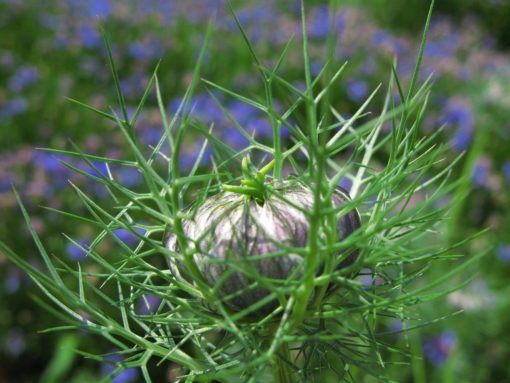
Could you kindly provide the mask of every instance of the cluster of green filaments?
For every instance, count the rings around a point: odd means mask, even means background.
[[[244,157],[241,166],[243,178],[240,180],[240,186],[223,184],[222,186],[225,191],[241,194],[247,197],[247,198],[255,200],[259,204],[263,204],[267,197],[267,189],[266,176],[273,168],[275,164],[274,160],[271,161],[261,169],[257,170],[251,165],[248,157]]]

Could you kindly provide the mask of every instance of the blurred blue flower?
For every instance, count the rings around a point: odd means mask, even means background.
[[[225,116],[223,112],[212,97],[208,94],[196,94],[191,100],[189,106],[189,111],[191,111],[194,117],[205,123],[215,122],[219,122],[225,119]],[[169,104],[169,109],[171,113],[176,113],[179,107],[182,102],[182,98],[174,98]],[[214,94],[218,97],[220,102],[222,101],[221,95]],[[181,115],[184,113],[181,107]]]
[[[112,383],[129,383],[134,381],[138,379],[139,375],[139,370],[136,368],[128,368],[121,372],[110,381]],[[112,363],[104,363],[101,365],[101,369],[104,376],[111,376],[118,366],[124,359],[121,355],[115,355],[105,358]]]
[[[265,118],[257,117],[259,118],[254,118],[246,124],[245,128],[250,134],[253,132],[258,136],[269,138],[273,137],[273,127],[271,123]],[[282,128],[281,132],[283,136],[288,133],[288,130],[283,130]]]
[[[245,125],[251,121],[255,117],[259,115],[259,111],[253,106],[239,100],[235,100],[228,105],[228,110],[237,122],[242,125]]]
[[[401,337],[404,326],[403,328],[403,322],[401,319],[397,319],[395,318],[390,321],[388,326],[390,331],[391,331],[395,333],[394,335],[398,337]]]
[[[143,143],[147,145],[156,146],[162,137],[163,133],[164,133],[161,127],[144,127],[140,134],[140,138]]]
[[[88,182],[85,187],[85,191],[92,193],[97,197],[101,199],[104,199],[112,197],[111,196],[109,192],[107,187],[103,184],[98,182]]]
[[[275,17],[276,13],[273,7],[267,5],[262,3],[246,8],[242,9],[237,12],[237,16],[240,22],[243,26],[247,26],[259,24],[265,22],[267,22]],[[235,29],[237,29],[237,26],[234,21]]]
[[[499,246],[496,251],[498,259],[510,264],[510,244],[503,244]]]
[[[41,150],[37,150],[33,152],[32,161],[34,165],[42,169],[46,172],[51,173],[56,173],[66,168],[63,164],[59,162],[59,159],[65,161],[66,157],[62,154]]]
[[[137,12],[145,14],[156,13],[163,15],[165,17],[172,17],[172,13],[174,10],[175,4],[173,4],[173,0],[147,0],[140,2],[136,2],[137,8]]]
[[[364,288],[366,288],[372,286],[372,282],[373,280],[371,271],[367,269],[363,269],[358,275],[356,278],[356,280],[364,285],[363,289]]]
[[[456,97],[450,99],[446,101],[446,106],[440,119],[439,123],[442,124],[446,123],[448,128],[454,128],[455,132],[452,137],[450,143],[454,150],[460,151],[467,150],[472,141],[475,125],[475,120],[471,105],[467,99]]]
[[[191,144],[183,145],[181,149],[179,161],[183,171],[189,171],[195,164],[198,158],[202,143],[197,141]],[[207,146],[204,151],[201,161],[201,165],[209,164],[211,160],[212,156],[212,152],[211,147]]]
[[[241,150],[248,146],[249,142],[247,138],[235,127],[231,126],[233,127],[228,128],[223,131],[222,139],[225,143],[231,147],[236,150]]]
[[[461,99],[452,99],[448,101],[442,117],[442,123],[454,124],[459,125],[474,125],[474,115],[472,109],[467,100]]]
[[[25,336],[24,331],[20,328],[15,328],[10,330],[6,335],[4,346],[5,353],[11,356],[15,357],[19,355],[24,352],[26,347]]]
[[[465,124],[470,125],[474,125],[474,114],[472,110],[472,107],[467,99],[455,97],[446,100],[446,104],[442,115],[441,122],[446,123],[452,125],[463,125]]]
[[[59,160],[72,164],[72,159],[63,154],[40,150],[36,150],[32,152],[31,161],[35,167],[43,170],[48,177],[46,179],[47,181],[45,185],[47,195],[51,194],[56,188],[63,188],[68,186],[68,180],[72,178],[76,173],[72,170],[60,162]]]
[[[319,60],[313,60],[310,64],[310,70],[312,75],[317,76],[320,72],[322,70],[323,66],[322,62]]]
[[[10,118],[22,113],[25,112],[28,107],[28,103],[26,99],[21,97],[9,100],[2,105],[0,105],[0,121],[4,119]]]
[[[322,38],[327,36],[330,26],[331,22],[330,17],[330,11],[329,6],[325,5],[321,5],[316,7],[312,10],[311,15],[308,21],[308,33],[310,37],[315,38]]]
[[[457,339],[456,334],[450,330],[446,330],[440,334],[431,338],[427,339],[423,345],[423,350],[426,356],[430,361],[434,365],[438,366],[444,363],[448,357],[456,343]]]
[[[134,41],[129,44],[128,48],[128,52],[130,56],[136,59],[143,60],[149,60],[157,58],[162,55],[162,48],[159,42],[155,39],[148,39],[150,40],[138,41]]]
[[[138,237],[126,229],[121,228],[113,231],[114,234],[123,242],[127,245],[130,246],[136,243],[138,243],[139,239]],[[145,231],[141,229],[134,227],[133,226],[133,231],[134,231],[140,235],[144,235]]]
[[[128,48],[128,52],[131,57],[133,57],[137,59],[143,59],[150,58],[150,51],[147,46],[139,41],[134,41],[129,44]]]
[[[179,97],[176,97],[169,102],[168,106],[168,110],[172,113],[177,113],[181,104],[183,101],[183,99]],[[181,111],[184,106],[184,104],[181,108]]]
[[[22,0],[1,0],[0,2],[2,2],[6,4],[16,5],[20,5],[22,4]]]
[[[376,195],[372,195],[374,196],[371,196],[366,199],[367,205],[368,206],[371,208],[372,208],[378,203],[380,203],[377,198],[378,196]]]
[[[371,41],[375,46],[388,49],[393,54],[398,55],[405,52],[405,46],[400,39],[396,38],[392,33],[387,30],[383,29],[379,29],[374,32],[371,37]],[[402,60],[399,63],[399,74],[401,69]]]
[[[298,81],[294,81],[292,84],[296,89],[304,93],[305,91],[306,93],[306,84],[305,82],[301,80],[296,80]]]
[[[291,134],[290,130],[285,126],[281,126],[280,129],[280,134],[282,138],[286,138],[290,136]],[[291,124],[292,126],[292,123]]]
[[[36,66],[29,65],[21,67],[9,78],[8,83],[8,88],[13,92],[20,92],[30,85],[38,81],[40,77],[39,71]]]
[[[21,281],[22,275],[18,269],[9,269],[9,270],[6,276],[3,281],[4,291],[8,294],[12,294],[16,292],[19,288],[21,284]]]
[[[132,106],[127,106],[126,110],[127,118],[130,120],[132,120],[136,112],[136,108]],[[115,115],[123,118],[123,112],[121,108],[119,107],[118,107],[114,109],[114,113]],[[138,121],[139,120],[144,116],[144,111],[143,109],[138,117]]]
[[[144,294],[143,296],[139,298],[138,303],[138,308],[137,310],[138,314],[143,315],[149,315],[154,313],[158,308],[162,300],[162,299],[152,294]]]
[[[349,81],[346,86],[346,91],[348,96],[352,101],[359,102],[365,99],[368,93],[368,85],[365,81],[361,80],[352,80],[354,81]]]
[[[119,182],[124,186],[130,188],[138,186],[141,182],[143,178],[141,173],[138,168],[129,166],[122,166],[116,173]]]
[[[87,164],[87,170],[83,170],[90,175],[95,177],[100,178],[103,176],[108,176],[108,170],[107,166],[105,162],[97,161],[93,161],[91,162],[95,169],[90,166]]]
[[[376,45],[382,44],[387,42],[392,41],[393,37],[387,30],[380,29],[382,30],[377,30],[372,36],[372,42]]]
[[[451,138],[450,143],[453,150],[459,151],[463,151],[468,149],[472,141],[473,137],[473,130],[471,126],[467,125],[463,125],[457,129]]]
[[[362,288],[366,289],[374,285],[379,285],[383,283],[383,280],[380,275],[374,273],[374,271],[370,269],[366,268],[361,270],[359,274],[356,278],[357,281],[362,283],[365,286]]]
[[[109,2],[109,0],[90,0],[89,2],[90,10],[90,14],[97,17],[106,17],[110,15],[112,11],[112,8]]]
[[[101,37],[95,26],[89,23],[81,23],[78,28],[78,35],[81,43],[83,47],[88,48],[95,48],[101,46],[102,42]]]
[[[188,22],[192,24],[197,25],[205,21],[209,16],[213,14],[217,15],[221,15],[221,8],[225,5],[223,2],[210,0],[202,0],[201,6],[195,6],[187,7],[187,11],[181,16],[185,17]],[[223,23],[218,23],[218,25],[223,25]]]
[[[480,157],[475,164],[473,170],[472,178],[472,182],[475,187],[482,188],[487,188],[488,184],[488,180],[490,173],[491,167],[490,160],[484,157]]]
[[[266,41],[267,39],[265,35],[267,31],[267,29],[263,28],[261,24],[256,24],[251,26],[250,27],[247,31],[246,30],[249,39],[252,43],[256,43],[260,41]],[[279,36],[276,34],[274,34],[275,38]]]
[[[451,56],[452,53],[449,46],[445,43],[441,41],[433,41],[429,40],[426,45],[425,50],[425,56],[428,57],[434,56],[445,57]]]
[[[351,188],[353,183],[351,179],[347,177],[343,177],[338,183],[338,187],[339,186],[349,192]]]
[[[265,42],[280,43],[286,41],[288,37],[283,36],[281,28],[267,28],[267,25],[278,25],[279,12],[275,12],[274,6],[262,3],[254,5],[256,3],[254,2],[248,6],[238,10],[237,15],[241,23],[244,27],[252,43],[256,43],[260,41]],[[227,26],[228,30],[237,31],[237,25],[233,19],[227,17],[225,21],[222,24]]]
[[[88,250],[90,247],[88,241],[81,240],[79,241],[74,241],[78,244],[71,243],[73,242],[69,242],[66,244],[65,251],[66,255],[72,260],[78,261],[82,261],[86,259],[87,255],[85,250]]]
[[[506,161],[503,165],[502,168],[502,172],[504,176],[507,183],[508,184],[510,185],[510,161]]]
[[[336,13],[335,28],[338,37],[344,30],[346,26],[346,14],[341,11],[340,11]]]
[[[1,172],[3,173],[0,173],[0,193],[2,193],[10,191],[13,181],[12,177],[10,174]],[[0,163],[0,167],[4,165]]]
[[[74,10],[78,13],[77,17],[96,18],[105,18],[109,16],[112,12],[112,8],[109,0],[90,0],[86,1],[76,0],[68,1],[68,5]]]

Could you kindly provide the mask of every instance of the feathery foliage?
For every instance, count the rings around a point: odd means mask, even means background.
[[[352,116],[345,117],[330,105],[329,94],[346,66],[335,68],[330,56],[317,76],[311,73],[304,8],[302,3],[302,51],[305,86],[301,90],[278,74],[295,42],[291,38],[272,67],[266,66],[255,51],[235,14],[233,14],[265,89],[262,96],[247,96],[200,77],[204,59],[214,27],[210,24],[189,85],[176,114],[167,116],[156,70],[134,113],[130,118],[108,40],[104,40],[115,84],[120,112],[99,110],[75,100],[71,101],[116,123],[130,149],[132,157],[122,160],[85,154],[76,146],[73,151],[47,150],[81,159],[92,170],[88,172],[62,160],[62,164],[102,185],[110,196],[110,204],[99,203],[73,183],[77,200],[87,208],[88,216],[60,211],[68,219],[89,224],[97,233],[89,248],[68,238],[98,265],[94,274],[51,254],[35,230],[19,196],[18,202],[47,270],[39,270],[1,242],[0,251],[28,273],[44,294],[35,299],[58,317],[63,325],[47,331],[83,330],[110,341],[126,357],[107,381],[126,368],[139,367],[146,381],[151,382],[149,361],[176,363],[182,381],[323,381],[334,376],[337,381],[355,381],[360,373],[370,373],[384,381],[388,354],[400,354],[401,363],[409,363],[409,350],[395,348],[385,337],[416,327],[414,306],[443,296],[468,283],[469,279],[445,290],[439,287],[478,260],[482,253],[465,261],[454,251],[472,238],[467,238],[452,246],[440,247],[437,229],[457,199],[450,199],[462,182],[450,176],[456,161],[446,164],[442,161],[449,147],[436,143],[441,128],[429,136],[422,135],[421,128],[431,87],[431,77],[419,84],[419,76],[431,11],[431,5],[413,77],[405,90],[392,63],[382,109],[376,114],[369,109],[373,99],[379,97],[384,86],[378,86]],[[280,251],[263,256],[275,258],[291,251],[302,256],[301,272],[284,281],[269,281],[262,275],[250,273],[254,286],[263,286],[271,292],[266,298],[236,313],[223,303],[194,262],[195,248],[182,227],[189,217],[188,202],[197,206],[222,190],[236,191],[263,201],[264,192],[286,202],[268,180],[283,180],[293,172],[295,179],[313,189],[313,207],[306,214],[309,225],[307,245],[295,250],[281,244]],[[262,111],[271,123],[274,137],[270,143],[258,139],[219,105],[249,144],[239,152],[215,136],[214,126],[205,126],[193,117],[193,96],[198,86],[207,86],[213,98],[216,90]],[[161,139],[155,147],[144,148],[137,136],[136,123],[148,97],[156,94],[163,123]],[[132,190],[122,184],[111,170],[111,166],[135,167],[144,177],[144,190]],[[334,230],[337,220],[355,208],[361,212],[361,227],[346,238],[339,239]],[[189,135],[204,137],[192,169],[184,172],[180,164],[180,153]],[[420,285],[420,279],[433,262],[450,263],[449,271],[432,283]],[[351,200],[339,206],[332,205],[332,195],[341,180],[351,181]],[[378,324],[379,317],[392,317],[402,322],[402,330],[383,331]],[[176,259],[185,266],[189,278],[177,278],[167,265],[166,258]],[[180,252],[167,250],[162,239],[168,230],[179,238]],[[261,317],[252,314],[275,296],[279,303],[277,310]],[[115,235],[121,228],[139,239],[134,249]],[[355,262],[344,268],[337,267],[352,250],[360,250]],[[114,254],[100,252],[104,241],[116,242]],[[212,167],[201,165],[209,147],[212,151]],[[78,350],[85,356],[105,361],[110,355],[93,355]],[[283,105],[275,101],[283,91],[290,101]],[[141,313],[135,303],[141,299],[148,309]],[[154,308],[147,299],[150,295],[160,299]],[[106,164],[107,173],[98,170],[97,162]],[[282,129],[290,131],[290,139],[283,138]],[[239,269],[235,263],[226,266]]]

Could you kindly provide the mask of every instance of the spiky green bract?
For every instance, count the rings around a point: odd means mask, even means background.
[[[70,163],[63,164],[105,187],[111,200],[98,202],[76,185],[71,185],[87,213],[61,212],[66,219],[90,226],[97,233],[89,248],[81,247],[95,268],[85,269],[46,248],[44,239],[38,235],[19,196],[18,201],[46,268],[40,270],[1,242],[0,251],[28,273],[44,294],[36,300],[57,316],[61,325],[47,331],[75,331],[79,329],[109,340],[126,359],[117,369],[140,367],[146,381],[151,382],[150,361],[157,360],[159,365],[171,362],[181,367],[181,381],[260,382],[354,381],[367,372],[384,381],[390,355],[401,354],[401,363],[408,363],[408,351],[397,348],[387,338],[389,332],[379,324],[379,318],[395,317],[405,329],[419,327],[413,306],[442,297],[469,282],[469,278],[454,285],[452,279],[478,260],[481,254],[465,257],[457,252],[471,237],[447,247],[441,247],[441,229],[460,181],[450,177],[457,160],[443,163],[448,147],[437,142],[440,129],[425,137],[420,129],[426,110],[431,78],[418,85],[418,74],[424,43],[407,93],[393,69],[383,107],[376,115],[369,102],[378,97],[379,86],[349,119],[344,119],[328,96],[344,68],[334,69],[332,57],[315,78],[311,73],[305,21],[302,30],[305,89],[300,91],[278,73],[294,43],[287,43],[274,69],[264,67],[239,24],[263,81],[264,95],[259,99],[240,94],[206,79],[203,83],[264,112],[273,125],[273,144],[262,143],[248,132],[223,108],[232,124],[246,137],[250,145],[238,152],[217,138],[213,128],[193,119],[189,103],[199,83],[209,32],[189,86],[177,113],[167,117],[156,71],[133,117],[129,119],[108,42],[107,46],[121,112],[102,111],[75,101],[90,111],[115,122],[131,152],[131,159],[115,160],[82,153],[78,147],[64,152],[96,170],[94,176]],[[186,204],[193,200],[198,206],[209,197],[222,191],[222,185],[239,185],[242,180],[254,181],[249,174],[239,174],[240,158],[250,155],[257,169],[274,160],[273,179],[282,179],[285,168],[297,175],[295,179],[314,190],[312,207],[304,212],[311,228],[305,246],[290,249],[281,243],[280,250],[260,257],[277,257],[290,251],[303,255],[302,269],[286,281],[269,281],[256,273],[250,275],[254,285],[269,288],[268,301],[278,298],[279,306],[265,317],[253,317],[252,313],[267,302],[262,300],[236,313],[224,306],[193,260],[197,242],[186,237],[182,223],[191,218]],[[161,141],[147,153],[136,135],[137,118],[151,90],[156,93],[163,124]],[[187,134],[203,135],[203,146],[192,169],[184,175],[180,167],[180,152]],[[110,166],[134,166],[144,177],[144,189],[134,191],[120,184]],[[337,220],[355,208],[361,212],[362,226],[345,239],[339,238],[335,229]],[[352,180],[351,200],[337,207],[332,203],[332,193],[343,178]],[[443,263],[448,271],[428,285],[422,277],[432,263]],[[139,301],[147,303],[147,293],[162,299],[160,305],[144,315],[134,305]],[[163,258],[171,257],[186,269],[188,280],[175,278]],[[178,253],[165,249],[162,239],[164,230],[171,230],[180,245]],[[294,99],[277,112],[274,103],[276,85]],[[137,247],[127,246],[114,233],[123,228],[139,239]],[[337,268],[347,253],[342,249],[360,249],[356,262],[345,268]],[[214,150],[211,168],[200,166],[207,145]],[[118,245],[115,254],[102,252],[102,244],[110,240]],[[107,174],[97,171],[95,161],[105,162]],[[104,360],[108,356],[79,351],[88,357]],[[289,141],[280,137],[283,126],[292,133]],[[264,192],[291,204],[269,187]],[[394,103],[394,91],[400,95],[401,104]],[[162,151],[167,142],[169,153]]]
[[[273,160],[265,166],[259,171],[258,170],[254,172],[251,170],[248,157],[244,157],[242,161],[242,170],[243,178],[240,186],[230,185],[223,185],[224,190],[243,195],[250,199],[255,200],[258,204],[263,204],[268,197],[266,189],[266,176],[274,167],[275,164]]]

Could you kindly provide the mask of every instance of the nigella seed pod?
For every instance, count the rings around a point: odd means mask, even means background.
[[[199,206],[191,206],[187,212],[193,219],[183,220],[183,232],[187,239],[187,247],[193,249],[193,259],[208,284],[217,291],[224,304],[231,309],[237,311],[244,309],[268,296],[269,292],[266,286],[278,280],[283,281],[301,276],[303,256],[291,252],[291,248],[302,248],[307,245],[309,226],[308,218],[304,212],[312,210],[314,197],[313,190],[294,181],[285,180],[274,184],[274,192],[267,196],[263,202],[229,191],[225,191],[211,197]],[[336,229],[339,239],[343,239],[360,227],[360,218],[358,212],[354,209],[338,219]],[[176,258],[169,256],[168,261],[170,269],[177,278],[191,280],[182,262],[176,262]],[[165,247],[176,254],[180,252],[179,243],[175,234],[169,232],[165,237]],[[344,189],[337,189],[332,195],[333,206],[340,206],[350,198]],[[276,299],[264,305],[251,315],[266,315],[278,307],[278,303]],[[354,262],[359,251],[354,250],[337,267],[346,267]]]

